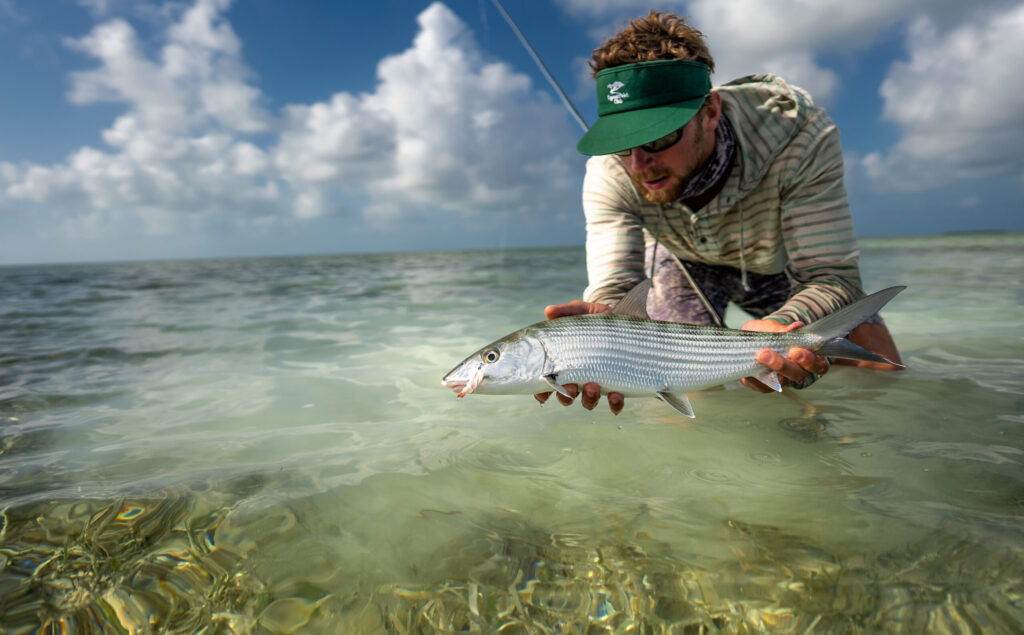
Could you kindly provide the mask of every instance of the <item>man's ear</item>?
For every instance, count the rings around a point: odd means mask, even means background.
[[[708,96],[702,109],[706,111],[704,117],[705,130],[708,132],[714,131],[722,114],[721,101],[720,95],[716,92],[712,91]]]

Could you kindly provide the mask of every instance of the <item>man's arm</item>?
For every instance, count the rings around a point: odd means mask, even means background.
[[[785,172],[792,175],[781,184],[781,222],[791,275],[802,288],[778,310],[766,318],[785,324],[795,321],[811,322],[863,296],[858,265],[858,249],[844,183],[844,169],[838,131],[824,110],[793,142],[804,150],[786,158],[793,165]],[[899,354],[885,324],[863,324],[851,333],[850,339],[867,349],[895,361],[899,361]],[[845,361],[841,363],[869,368],[891,370],[897,367],[878,363]]]
[[[583,294],[583,300],[613,305],[632,288],[644,278],[644,240],[642,223],[637,212],[638,196],[617,157],[594,157],[588,160],[582,195],[582,201],[586,224],[586,245],[588,285]]]
[[[781,308],[767,317],[785,324],[795,321],[812,322],[863,297],[858,261],[859,251],[844,182],[844,168],[838,130],[824,111],[820,111],[795,138],[774,167],[783,175],[779,180],[780,222],[789,272],[800,288]]]

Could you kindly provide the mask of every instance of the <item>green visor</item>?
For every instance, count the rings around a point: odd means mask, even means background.
[[[605,155],[643,145],[683,127],[699,110],[711,88],[709,67],[701,62],[673,60],[659,60],[617,66],[605,69],[596,74],[598,108],[598,119],[577,144],[577,150],[584,155]]]

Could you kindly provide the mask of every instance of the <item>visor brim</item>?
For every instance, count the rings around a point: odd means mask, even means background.
[[[689,100],[650,108],[626,111],[601,116],[577,143],[577,151],[585,155],[606,155],[640,146],[664,136],[684,126],[698,112],[706,97],[706,95]]]

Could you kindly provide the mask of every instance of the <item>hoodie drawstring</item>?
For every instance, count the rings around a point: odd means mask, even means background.
[[[744,291],[750,292],[750,288],[748,283],[745,259],[744,226],[744,221],[742,205],[742,200],[738,200],[737,205],[739,213],[739,221],[740,225],[739,232],[741,281]]]

